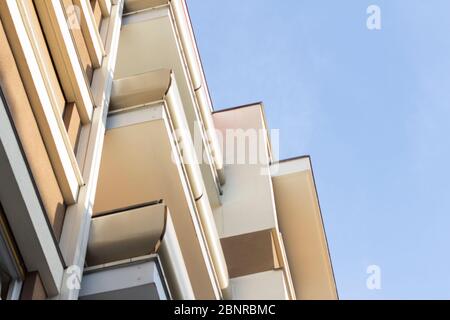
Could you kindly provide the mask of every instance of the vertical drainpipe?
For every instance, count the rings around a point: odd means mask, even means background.
[[[222,249],[214,218],[205,188],[204,183],[193,145],[192,139],[190,134],[181,100],[179,96],[177,86],[173,74],[171,74],[172,80],[169,89],[166,94],[165,99],[168,105],[168,110],[176,131],[181,148],[182,155],[182,159],[194,197],[196,205],[204,232],[218,281],[221,289],[226,289],[229,284],[229,277],[225,259]]]
[[[201,114],[202,119],[205,127],[209,143],[220,184],[225,184],[225,178],[222,154],[211,112],[211,108],[205,84],[200,59],[196,46],[192,28],[189,18],[185,1],[181,0],[172,0],[171,3],[173,14],[178,25],[182,25],[185,27],[179,27],[178,30],[186,58],[188,67]]]

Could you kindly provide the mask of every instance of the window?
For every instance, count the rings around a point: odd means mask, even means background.
[[[0,205],[0,296],[1,300],[12,300],[19,299],[20,293],[20,289],[24,273],[22,263],[19,259],[18,251],[12,237],[12,234],[7,223],[1,204]]]
[[[11,279],[11,278],[5,271],[0,268],[0,296],[1,300],[6,300],[8,299],[8,295]]]

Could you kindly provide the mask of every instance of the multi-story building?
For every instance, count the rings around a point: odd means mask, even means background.
[[[213,110],[185,2],[181,0],[1,0],[0,5],[0,259],[1,299],[337,299],[337,293],[309,156],[279,162],[272,148],[262,104],[257,103],[220,111]]]

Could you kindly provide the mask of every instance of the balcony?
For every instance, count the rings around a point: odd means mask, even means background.
[[[197,155],[200,160],[203,156],[203,150],[205,159],[200,164],[200,169],[203,177],[210,202],[215,207],[220,205],[221,186],[224,182],[222,158],[211,114],[212,109],[206,84],[195,44],[192,29],[184,2],[180,0],[168,1],[157,1],[127,0],[125,4],[115,75],[115,79],[122,79],[165,68],[173,71],[183,105],[188,127],[192,137],[196,137],[201,141],[202,149]]]
[[[157,256],[154,255],[124,262],[120,262],[97,269],[86,269],[83,282],[83,286],[79,296],[79,300],[167,300],[171,298],[161,265]]]
[[[271,148],[261,102],[250,105],[215,112],[213,116],[217,129],[221,131],[224,138],[223,151],[225,158],[225,168],[227,175],[227,182],[223,187],[222,206],[214,211],[216,221],[230,276],[230,289],[233,293],[233,299],[292,299],[296,297],[291,278],[289,266],[284,249],[283,239],[279,231],[270,167],[272,160]]]
[[[95,224],[98,219],[106,219],[105,213],[131,208],[163,198],[165,205],[169,208],[174,227],[190,281],[196,298],[217,299],[222,296],[221,290],[228,286],[228,277],[226,267],[208,199],[192,149],[192,143],[187,127],[186,118],[174,75],[170,70],[163,69],[120,79],[114,81],[107,124],[94,208],[92,230],[96,229]],[[124,227],[122,237],[130,237],[134,242],[136,231],[141,223],[132,224],[124,218],[124,222],[114,225],[119,229]],[[94,265],[100,263],[94,257],[100,255],[97,250],[94,256],[89,253],[93,247],[89,246],[88,261],[94,261]],[[110,233],[113,228],[104,226]],[[125,210],[127,217],[131,211]],[[118,256],[112,260],[123,259]],[[95,235],[91,234],[90,243]],[[121,239],[125,244],[127,239]],[[117,245],[112,248],[117,251]]]
[[[194,299],[194,295],[178,240],[168,208],[161,200],[148,203],[99,213],[92,219],[86,261],[89,267],[85,269],[82,288],[80,295],[81,299],[138,299],[142,300],[179,299]]]
[[[308,157],[301,157],[276,163],[271,166],[272,176],[279,227],[283,237],[288,261],[290,265],[293,282],[298,299],[338,299],[337,291],[323,223],[310,158]]]

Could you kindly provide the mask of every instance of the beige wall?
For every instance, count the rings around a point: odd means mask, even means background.
[[[282,270],[273,270],[271,271],[263,272],[232,279],[230,281],[230,288],[234,300],[287,300],[289,297]]]
[[[100,212],[144,203],[150,201],[163,199],[171,213],[177,235],[196,297],[206,299],[214,299],[215,295],[207,267],[207,258],[203,253],[201,246],[203,239],[199,238],[197,231],[198,226],[194,217],[196,214],[186,180],[180,166],[175,164],[171,159],[172,151],[174,147],[170,142],[172,137],[166,122],[162,120],[154,120],[108,130],[106,134],[95,202],[94,215]]]
[[[122,27],[116,67],[115,79],[141,74],[147,72],[165,68],[173,70],[184,106],[188,124],[192,134],[194,133],[194,121],[198,120],[194,108],[194,92],[190,87],[189,78],[175,33],[173,24],[170,18],[168,8],[161,13],[161,17],[155,18],[142,18],[144,21],[134,22],[136,21],[125,22]]]
[[[93,65],[86,45],[81,28],[70,28],[73,38],[74,42],[76,46],[82,67],[86,75],[89,84],[92,80],[93,74]],[[72,12],[70,8],[73,8],[74,4],[73,0],[61,0],[67,12]],[[77,16],[75,15],[70,18],[73,19]],[[79,22],[81,24],[81,18]]]
[[[26,157],[38,189],[46,212],[56,237],[60,237],[65,211],[65,204],[48,155],[31,107],[12,53],[1,22],[0,23],[0,65],[0,84],[12,117]]]
[[[309,166],[309,158],[297,160],[299,170],[295,171],[295,165],[280,163],[280,174],[273,177],[273,181],[278,215],[279,227],[283,238],[297,299],[337,299],[337,293],[324,228],[312,173]],[[291,170],[283,172],[286,166],[291,166]]]
[[[254,164],[225,164],[226,183],[223,187],[222,206],[214,210],[216,221],[221,237],[228,237],[245,233],[250,233],[256,231],[275,228],[277,224],[271,177],[269,173],[269,156],[266,149],[260,152],[258,163]],[[260,105],[251,106],[222,112],[218,112],[213,115],[216,127],[222,134],[225,141],[227,129],[257,130],[264,129],[265,125],[261,107]],[[223,151],[225,159],[228,157],[226,147]],[[246,153],[248,153],[248,142],[246,145]],[[268,147],[263,144],[259,149]]]

